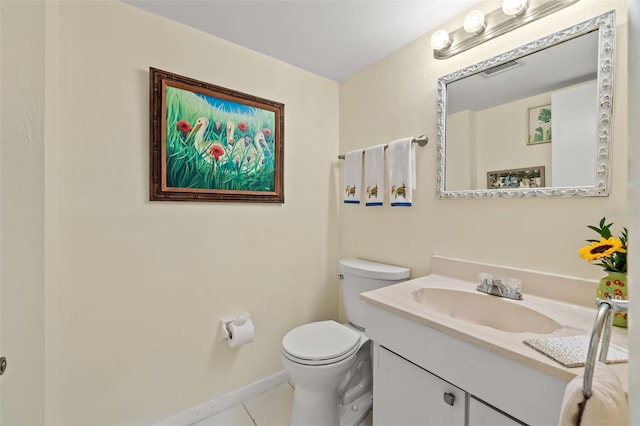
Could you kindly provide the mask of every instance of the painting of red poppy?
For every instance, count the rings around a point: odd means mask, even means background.
[[[283,203],[284,108],[283,104],[153,68],[150,68],[150,201],[199,201]]]

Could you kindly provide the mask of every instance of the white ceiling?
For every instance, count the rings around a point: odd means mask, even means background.
[[[338,82],[345,79],[423,35],[479,2],[478,0],[284,0],[121,0],[127,3],[192,27]]]

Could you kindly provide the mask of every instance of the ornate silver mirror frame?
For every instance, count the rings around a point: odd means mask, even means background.
[[[437,198],[495,198],[546,197],[572,197],[609,196],[611,130],[612,126],[614,54],[615,50],[615,10],[563,30],[445,76],[438,79],[437,86]],[[531,54],[596,30],[598,30],[597,113],[598,120],[597,127],[595,178],[595,186],[555,187],[526,188],[514,189],[460,190],[450,191],[446,190],[445,158],[446,150],[447,84],[466,77]]]

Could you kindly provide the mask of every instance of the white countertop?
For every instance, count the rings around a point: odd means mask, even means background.
[[[584,367],[568,368],[523,343],[523,339],[585,335],[590,336],[597,312],[595,306],[590,308],[531,295],[523,291],[523,300],[517,301],[502,298],[507,303],[516,303],[546,315],[560,324],[561,328],[549,334],[539,334],[527,332],[507,332],[469,322],[438,313],[413,299],[412,293],[422,288],[441,288],[483,294],[476,291],[477,283],[441,275],[432,274],[361,294],[362,300],[413,321],[420,323],[462,340],[568,381],[584,371]],[[613,327],[611,341],[615,345],[628,350],[628,336],[626,328]],[[618,375],[624,387],[628,392],[628,363],[608,364]]]

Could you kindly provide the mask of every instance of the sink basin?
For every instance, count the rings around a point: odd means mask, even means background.
[[[430,310],[434,312],[471,323],[486,326],[506,332],[528,332],[548,335],[562,326],[551,318],[539,312],[513,301],[481,293],[474,293],[449,289],[437,288],[423,288],[412,292],[413,299]]]

